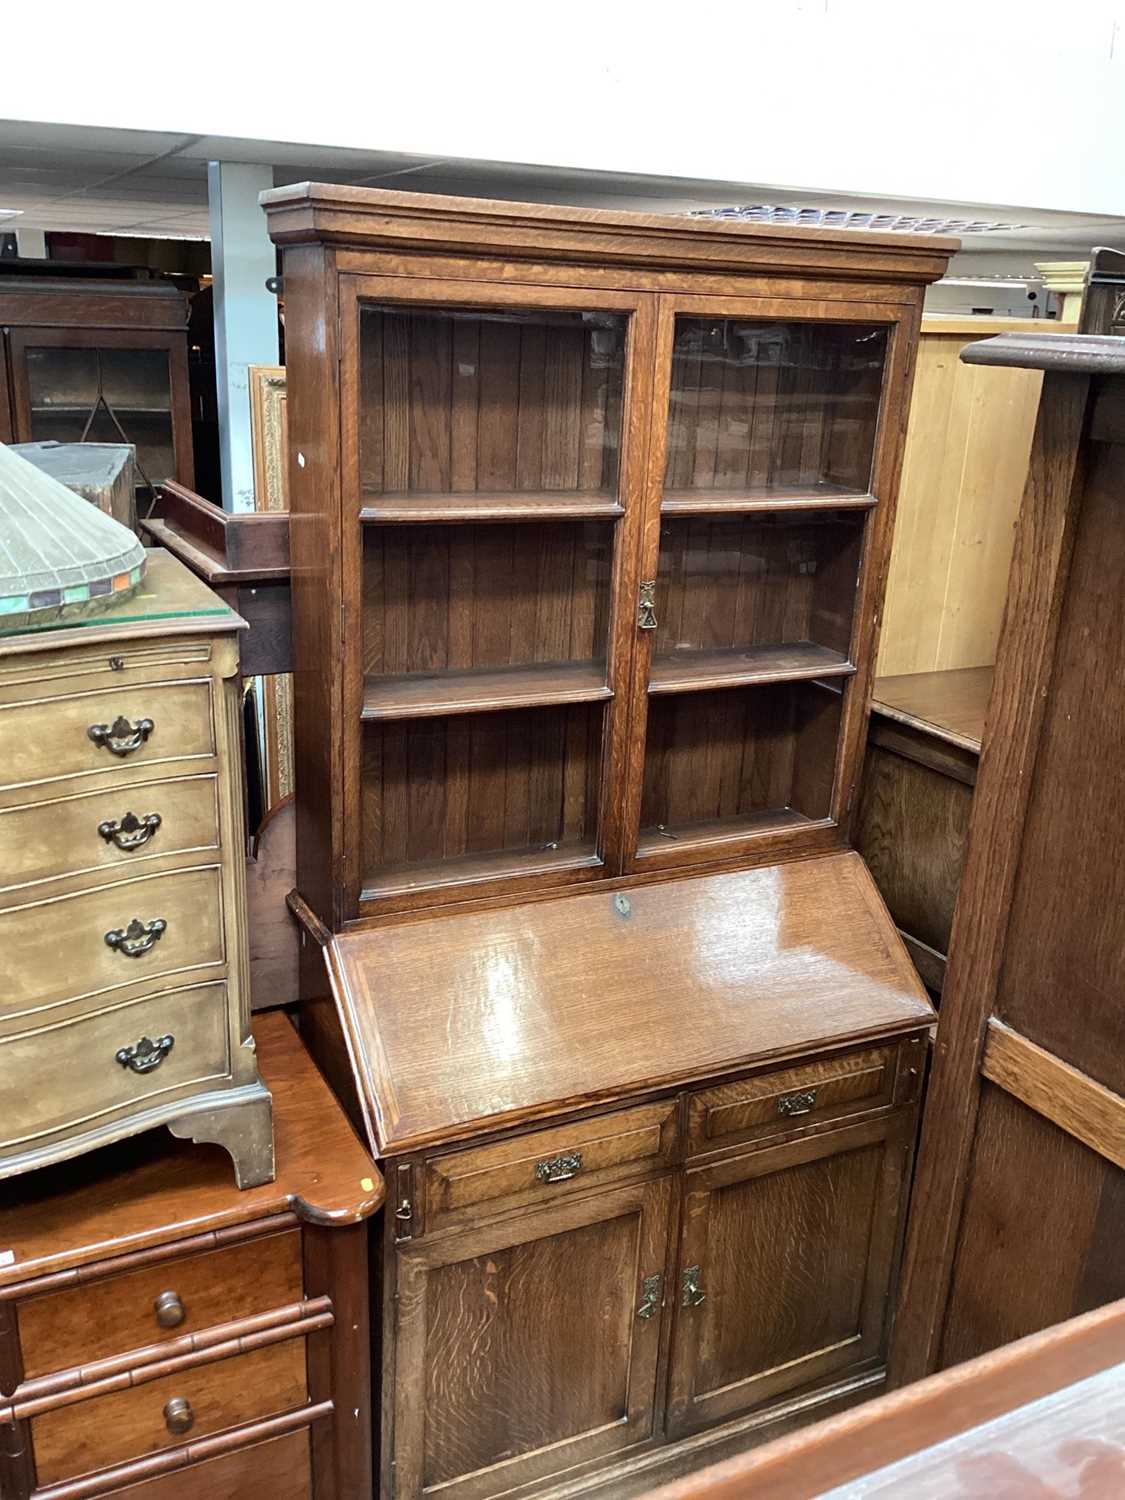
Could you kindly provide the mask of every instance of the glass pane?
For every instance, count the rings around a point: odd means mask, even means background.
[[[362,850],[365,896],[380,895],[451,882],[545,869],[595,856],[604,706],[584,703],[557,707],[364,724],[362,792]]]
[[[651,852],[674,847],[674,841],[728,837],[829,818],[843,695],[836,686],[814,680],[760,686],[657,696],[650,699],[642,799],[640,851]]]
[[[594,696],[605,685],[614,522],[563,522],[499,525],[369,525],[364,528],[363,591],[363,655],[367,713],[438,711],[454,702],[525,701],[538,695]]]
[[[870,486],[874,440],[887,342],[886,327],[875,325],[777,322],[677,317],[673,349],[665,487],[666,497],[703,491],[780,497],[787,493],[865,493]]]
[[[368,306],[360,314],[360,464],[363,495],[578,495],[617,497],[626,318],[597,312],[496,312]]]
[[[656,687],[673,680],[687,682],[692,675],[740,675],[759,670],[779,675],[794,671],[819,672],[848,661],[864,523],[863,515],[849,512],[798,514],[666,517],[662,525],[656,596],[657,631],[651,679]]]
[[[158,349],[31,348],[27,350],[26,361],[30,393],[32,440],[72,442],[83,440],[102,443],[133,442],[139,467],[147,481],[155,482],[175,475],[172,433],[170,376],[167,353]],[[98,399],[99,391],[118,419],[125,438]]]

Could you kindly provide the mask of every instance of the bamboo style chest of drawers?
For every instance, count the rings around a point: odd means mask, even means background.
[[[242,621],[169,554],[152,551],[142,591],[124,604],[78,626],[18,634],[0,641],[0,1179],[165,1123],[177,1134],[220,1143],[230,1152],[241,1188],[268,1181],[273,1172],[270,1094],[259,1078],[249,1023],[237,641]]]
[[[371,1492],[371,1460],[366,1219],[382,1201],[382,1182],[284,1015],[275,1012],[258,1019],[263,1075],[276,1094],[277,1175],[273,1182],[241,1193],[234,1187],[225,1156],[213,1147],[188,1147],[158,1132],[103,1148],[77,1164],[61,1163],[9,1185],[0,1209],[0,1495],[6,1500],[78,1500],[120,1494],[127,1500],[250,1500],[361,1500]]]

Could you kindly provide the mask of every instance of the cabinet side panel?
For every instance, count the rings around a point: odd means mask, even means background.
[[[1120,667],[1125,637],[1125,530],[1121,523],[1121,488],[1125,465],[1125,444],[1090,442],[1084,494],[1024,836],[995,1014],[1022,1034],[1117,1093],[1125,1095],[1125,1008],[1120,977],[1125,963],[1125,871],[1116,812],[1125,802],[1125,757],[1121,749],[1121,727],[1125,719],[1125,676]],[[1113,383],[1125,393],[1125,380]]]
[[[342,842],[343,802],[343,658],[341,541],[336,286],[332,254],[317,247],[300,247],[284,253],[288,403],[290,531],[294,657],[295,777],[300,790],[297,807],[297,888],[314,911],[334,929],[346,917]]]
[[[1119,1250],[1125,1233],[1125,1174],[995,1085],[985,1083],[940,1357],[942,1368],[966,1360],[1125,1295],[1125,1263]]]

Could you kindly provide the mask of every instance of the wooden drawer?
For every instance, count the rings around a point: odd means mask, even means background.
[[[312,1488],[308,1429],[302,1429],[165,1475],[109,1491],[107,1495],[124,1500],[261,1500],[310,1500]]]
[[[676,1100],[664,1100],[559,1127],[428,1159],[425,1164],[426,1193],[425,1202],[427,1231],[458,1223],[471,1214],[476,1219],[483,1204],[490,1213],[552,1200],[573,1192],[667,1165],[673,1160],[676,1134]]]
[[[306,1340],[296,1337],[255,1351],[181,1371],[117,1391],[51,1409],[31,1419],[31,1436],[40,1487],[199,1439],[238,1424],[282,1413],[306,1403]],[[189,1403],[193,1418],[190,1432],[169,1432],[165,1417],[166,1404],[178,1398]]]
[[[125,873],[135,870],[150,858],[216,849],[220,841],[217,776],[209,774],[78,793],[0,810],[0,889],[9,889],[68,875],[103,870]],[[115,825],[104,834],[99,831],[106,824]]]
[[[225,961],[219,866],[212,865],[118,881],[83,892],[25,904],[0,912],[0,952],[5,956],[5,980],[0,995],[0,1019],[33,1013],[81,996],[102,995],[126,985],[148,985],[166,975]],[[167,924],[146,950],[133,957],[107,943],[107,932],[126,932],[134,919],[145,925],[157,919]]]
[[[65,776],[93,774],[182,757],[214,755],[216,747],[211,679],[118,686],[0,705],[0,787],[30,785]],[[120,756],[89,738],[89,726],[112,726],[120,716],[134,724],[151,719],[154,728],[137,748]]]
[[[145,1102],[168,1099],[208,1080],[225,1080],[231,1076],[227,984],[220,982],[165,992],[81,1016],[77,1019],[0,1038],[0,1153],[32,1148],[56,1131],[81,1125],[93,1129],[125,1110],[132,1114]],[[170,1051],[148,1071],[139,1072],[117,1060],[118,1049],[131,1047],[147,1036],[153,1043],[170,1035],[174,1038]]]
[[[695,1092],[688,1098],[688,1154],[693,1156],[780,1134],[802,1126],[825,1123],[893,1104],[899,1043],[884,1046],[757,1076]]]
[[[216,1250],[152,1264],[18,1302],[17,1317],[25,1378],[29,1379],[196,1333],[209,1327],[291,1305],[303,1297],[300,1232],[296,1229],[241,1242]],[[171,1292],[182,1310],[182,1319],[165,1328],[158,1320],[156,1302]]]

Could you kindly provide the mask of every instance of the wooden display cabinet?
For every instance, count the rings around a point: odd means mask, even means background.
[[[135,446],[139,481],[148,486],[171,477],[188,486],[193,483],[191,416],[188,376],[187,297],[173,285],[164,281],[115,281],[0,275],[0,399],[0,441],[131,443]]]
[[[386,1497],[613,1493],[616,1497],[878,1388],[884,1369],[929,1005],[861,860],[846,849],[923,286],[942,273],[953,242],[771,229],[304,185],[264,195],[272,237],[285,248],[299,888],[290,901],[304,929],[302,1030],[390,1175],[382,1271],[382,1488]]]

